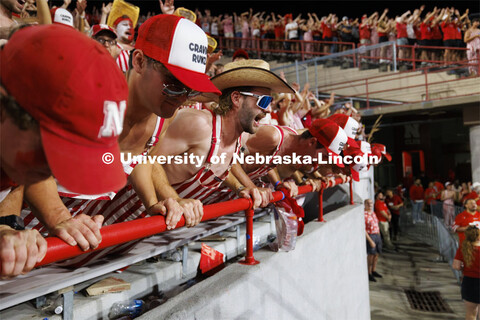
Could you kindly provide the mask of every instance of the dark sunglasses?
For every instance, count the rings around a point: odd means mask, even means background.
[[[185,95],[189,98],[197,96],[201,93],[199,92],[191,89],[187,89],[184,87],[180,85],[174,84],[165,84],[164,82],[163,86],[162,93],[167,96],[172,97],[176,97],[185,96]]]
[[[169,97],[176,97],[187,96],[187,98],[191,98],[199,95],[201,92],[196,91],[186,87],[180,84],[174,83],[163,83],[162,93]],[[146,58],[153,62],[153,66],[156,71],[162,74],[163,78],[168,78],[165,76],[165,72],[169,73],[168,69],[160,62],[149,57]],[[169,76],[176,79],[173,75]],[[166,82],[166,80],[163,81]]]

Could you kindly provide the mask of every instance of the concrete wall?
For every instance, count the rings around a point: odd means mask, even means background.
[[[480,182],[480,125],[470,127],[470,149],[471,155],[472,175],[472,182]]]
[[[213,276],[199,283],[171,299],[159,307],[150,311],[138,319],[220,319],[273,319],[277,320],[303,319],[307,320],[316,319],[370,319],[369,291],[368,286],[364,227],[363,206],[355,205],[341,208],[327,215],[327,223],[311,222],[306,225],[304,234],[298,239],[295,251],[276,253],[266,250],[255,251],[255,256],[261,263],[254,266],[245,266],[235,262]]]

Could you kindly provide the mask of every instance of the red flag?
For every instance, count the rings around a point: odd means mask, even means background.
[[[201,253],[200,263],[199,267],[200,267],[202,273],[205,273],[217,267],[222,264],[223,264],[224,260],[224,255],[220,252],[210,247],[203,243],[202,242]]]

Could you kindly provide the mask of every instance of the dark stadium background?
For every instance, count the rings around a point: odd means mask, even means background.
[[[471,9],[469,13],[474,14],[479,12],[480,1],[389,1],[297,1],[293,0],[289,1],[284,0],[266,1],[232,1],[228,0],[220,1],[183,1],[179,0],[174,2],[176,7],[184,7],[193,10],[197,8],[201,10],[210,9],[213,15],[217,15],[223,13],[243,12],[252,7],[254,12],[263,11],[269,13],[273,11],[280,14],[291,13],[295,15],[300,13],[315,12],[320,17],[329,13],[335,13],[341,18],[345,15],[351,17],[361,17],[362,13],[371,14],[377,10],[380,15],[385,8],[389,8],[389,16],[400,15],[408,10],[412,10],[419,7],[424,3],[426,6],[425,11],[431,11],[435,6],[440,7],[453,6],[459,10],[462,15],[467,8]],[[129,2],[140,7],[142,13],[146,13],[151,10],[160,13],[159,4],[157,0],[149,1],[130,0]],[[102,2],[108,3],[112,1],[105,1],[87,0],[90,11],[93,6],[101,7]],[[58,6],[62,4],[63,0],[50,0],[53,4]],[[75,7],[75,0],[73,0],[69,7],[72,11]]]

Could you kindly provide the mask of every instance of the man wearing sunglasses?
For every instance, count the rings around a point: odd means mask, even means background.
[[[149,19],[140,27],[135,49],[131,54],[131,67],[127,75],[129,94],[127,103],[128,108],[124,119],[111,116],[111,123],[123,122],[123,130],[119,138],[120,149],[124,154],[139,155],[148,155],[152,147],[158,142],[158,138],[179,106],[198,92],[207,92],[217,96],[221,92],[214,86],[205,73],[208,43],[205,33],[191,21],[172,15],[158,15]],[[130,185],[122,189],[95,197],[86,197],[80,194],[75,194],[59,186],[59,191],[73,216],[83,213],[90,216],[101,215],[105,217],[105,225],[135,219],[150,213],[166,215],[169,229],[174,228],[176,224],[171,221],[172,216],[179,217],[184,216],[188,226],[193,226],[199,223],[203,214],[202,204],[196,199],[181,199],[170,185],[164,173],[152,174],[151,165],[124,164],[124,169],[129,178]],[[163,187],[154,195],[144,192],[155,182]],[[82,264],[92,257],[88,254],[70,262],[74,264]],[[31,217],[28,227],[40,226],[38,220]],[[97,258],[105,254],[94,253]],[[106,248],[103,253],[115,250]],[[76,231],[72,230],[69,235]]]
[[[212,78],[212,82],[222,91],[217,107],[213,111],[207,110],[185,109],[180,110],[160,141],[153,150],[154,154],[165,155],[192,154],[202,159],[201,164],[196,163],[155,165],[155,169],[163,167],[168,179],[180,197],[199,199],[204,204],[213,203],[219,188],[224,182],[243,197],[252,198],[256,207],[269,203],[263,200],[256,188],[244,188],[229,174],[234,153],[239,152],[240,148],[239,138],[243,132],[255,134],[259,127],[259,122],[270,110],[271,95],[272,91],[281,92],[293,92],[292,88],[279,77],[270,71],[268,63],[262,60],[244,60],[230,63],[225,66],[224,72]]]

